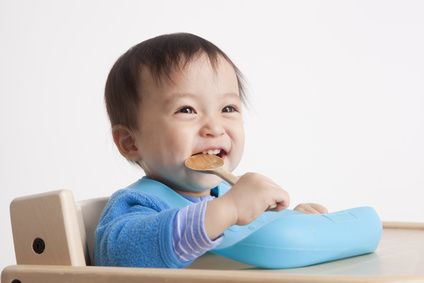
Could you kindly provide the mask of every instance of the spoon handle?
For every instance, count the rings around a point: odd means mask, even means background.
[[[217,168],[212,172],[217,175],[223,179],[227,182],[232,186],[239,180],[239,178],[221,167],[219,168]]]

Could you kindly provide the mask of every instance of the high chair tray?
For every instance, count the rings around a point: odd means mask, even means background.
[[[424,223],[384,222],[382,237],[376,252],[366,255],[305,267],[292,269],[270,270],[260,269],[244,264],[210,253],[205,254],[185,269],[160,269],[101,267],[83,267],[40,265],[19,265],[6,267],[2,272],[1,283],[36,282],[48,283],[53,282],[119,282],[125,280],[125,282],[212,282],[220,281],[231,282],[424,282]]]

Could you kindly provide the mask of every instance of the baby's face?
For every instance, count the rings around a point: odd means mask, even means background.
[[[231,65],[224,59],[219,60],[215,70],[211,66],[209,60],[206,56],[200,56],[187,64],[181,72],[176,72],[172,79],[173,83],[163,83],[160,87],[156,87],[149,71],[142,71],[143,90],[144,92],[139,110],[138,130],[135,137],[138,150],[141,158],[138,162],[144,170],[146,175],[167,185],[178,192],[188,195],[201,196],[210,193],[206,191],[216,186],[222,181],[218,176],[194,172],[184,167],[185,160],[195,154],[209,151],[213,154],[217,154],[224,159],[226,169],[231,171],[235,169],[242,157],[244,146],[244,132],[242,118],[242,107],[236,74]]]

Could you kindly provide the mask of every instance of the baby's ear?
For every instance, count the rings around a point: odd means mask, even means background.
[[[134,133],[125,126],[121,125],[115,125],[112,129],[112,134],[114,142],[117,147],[119,151],[127,160],[136,161],[141,159],[141,157],[137,147],[135,143]]]

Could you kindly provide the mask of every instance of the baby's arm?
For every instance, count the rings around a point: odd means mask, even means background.
[[[233,225],[246,225],[252,222],[272,205],[277,204],[275,211],[280,211],[288,207],[290,202],[288,193],[269,179],[259,174],[253,173],[247,173],[241,177],[237,183],[224,195],[216,199],[209,202],[205,215],[205,230],[210,239],[214,239],[223,233],[227,229]]]
[[[190,262],[181,262],[174,252],[172,241],[173,223],[175,216],[178,212],[178,208],[171,209],[160,199],[133,189],[126,189],[115,192],[104,209],[95,233],[95,248],[94,257],[96,265],[109,266],[144,267],[158,267],[179,268],[187,266]]]

